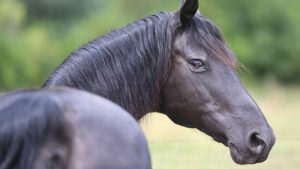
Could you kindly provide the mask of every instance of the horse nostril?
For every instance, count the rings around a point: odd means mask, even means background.
[[[262,152],[266,145],[266,142],[264,140],[258,133],[255,132],[253,133],[249,136],[248,148],[252,151],[251,152],[257,155],[262,153]]]

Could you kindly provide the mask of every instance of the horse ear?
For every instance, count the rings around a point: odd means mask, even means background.
[[[196,13],[200,14],[199,9],[198,11],[199,5],[198,0],[181,0],[181,8],[179,12],[181,27],[184,27],[190,24],[192,20],[192,19],[196,14]]]

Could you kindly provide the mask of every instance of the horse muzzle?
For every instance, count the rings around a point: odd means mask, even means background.
[[[271,128],[268,134],[264,133],[254,132],[252,132],[247,135],[247,138],[244,145],[241,145],[233,143],[229,140],[228,145],[232,159],[238,164],[252,164],[264,162],[268,157],[271,150],[274,144],[276,139],[274,134],[273,133],[272,129]]]

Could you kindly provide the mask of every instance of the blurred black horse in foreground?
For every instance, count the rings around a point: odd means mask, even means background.
[[[57,88],[58,89],[26,90],[4,94],[0,96],[0,169],[151,169],[151,162],[146,140],[137,122],[124,110],[118,106],[107,100],[91,94],[73,89]]]
[[[215,140],[229,147],[233,160],[240,164],[251,164],[265,161],[275,141],[275,137],[272,130],[258,106],[241,83],[236,72],[236,62],[233,52],[227,47],[223,38],[217,27],[208,19],[201,15],[198,9],[198,0],[181,0],[181,10],[174,13],[163,12],[147,17],[125,27],[114,31],[83,46],[74,52],[57,68],[44,85],[45,87],[56,86],[66,86],[85,90],[109,99],[123,107],[137,120],[151,112],[160,112],[167,115],[176,123],[183,126],[197,129],[209,135]]]

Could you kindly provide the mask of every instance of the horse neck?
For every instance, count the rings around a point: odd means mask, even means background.
[[[170,57],[171,53],[172,36],[169,25],[170,15],[166,13],[161,13],[141,20],[124,28],[115,31],[101,38],[95,40],[85,45],[72,54],[50,77],[45,86],[53,86],[60,85],[72,87],[88,91],[109,99],[118,104],[132,114],[133,117],[138,120],[148,113],[158,111],[161,99],[161,93],[171,61]]]

